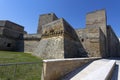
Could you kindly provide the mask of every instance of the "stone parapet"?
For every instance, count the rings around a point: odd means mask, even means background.
[[[0,27],[3,27],[11,29],[16,31],[23,32],[24,31],[24,27],[13,22],[6,20],[0,20]]]
[[[16,39],[23,39],[24,29],[24,27],[22,26],[7,20],[0,20],[0,34],[1,36],[5,36],[9,38]]]
[[[42,26],[43,31],[42,32],[42,38],[48,38],[58,36],[62,36],[67,37],[74,40],[78,40],[77,37],[76,32],[75,31],[69,23],[62,18],[59,19],[49,23]]]
[[[40,40],[41,39],[41,35],[39,34],[24,34],[24,40]]]
[[[72,71],[81,66],[85,65],[85,64],[94,60],[98,59],[100,58],[71,58],[67,59],[55,59],[43,60],[43,66],[42,75],[42,79],[40,80],[59,80],[68,73]]]

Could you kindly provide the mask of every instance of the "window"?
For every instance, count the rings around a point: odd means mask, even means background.
[[[11,47],[11,43],[9,43],[8,42],[7,47]]]
[[[81,39],[82,42],[84,42],[84,39]]]

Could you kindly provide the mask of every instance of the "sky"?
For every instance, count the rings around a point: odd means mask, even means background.
[[[85,28],[86,16],[87,13],[93,11],[101,9],[106,9],[107,15],[107,24],[112,26],[113,29],[117,36],[120,37],[120,0],[0,0],[0,20],[9,20],[16,23],[21,25],[24,26],[25,31],[26,31],[31,34],[35,33],[37,32],[38,22],[39,17],[41,14],[50,13],[52,12],[56,14],[58,18],[63,18],[76,29],[81,28]]]

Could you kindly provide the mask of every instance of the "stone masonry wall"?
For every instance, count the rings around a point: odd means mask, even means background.
[[[99,34],[100,42],[100,53],[102,57],[106,57],[107,56],[106,51],[106,46],[105,48],[106,40],[105,36],[101,29],[100,28]]]
[[[103,57],[101,55],[100,44],[100,40],[99,36],[100,36],[99,32],[99,28],[88,28],[84,29],[76,30],[77,33],[80,41],[82,44],[85,50],[88,54],[89,57]]]
[[[29,53],[33,53],[33,52],[37,47],[41,38],[41,35],[39,34],[24,34],[24,52]]]
[[[120,43],[119,40],[114,32],[111,27],[112,26],[107,26],[108,32],[108,47],[109,55],[107,56],[111,57],[115,57],[120,55],[120,50],[119,49],[120,45],[119,47]]]
[[[106,18],[106,13],[104,9],[100,10],[99,10],[87,13],[86,18],[86,27],[100,27],[103,32],[105,35],[106,36],[107,36],[107,32],[106,25],[107,25]]]
[[[42,26],[51,22],[58,19],[56,15],[53,13],[48,13],[50,14],[46,14],[40,15],[40,17],[38,23],[38,25],[37,34],[41,34],[42,32]]]
[[[61,80],[63,77],[64,76],[66,75],[72,71],[80,67],[84,66],[84,65],[89,63],[95,60],[99,59],[100,58],[72,58],[68,59],[56,59],[48,60],[50,59],[46,60],[43,60],[43,66],[41,80]]]
[[[73,58],[86,57],[87,55],[86,51],[84,50],[83,46],[81,46],[80,42],[74,41],[66,37],[64,37],[64,58]]]
[[[4,37],[1,36],[0,39],[0,50],[10,50],[14,51],[16,48],[16,41],[12,39]]]
[[[42,26],[43,27],[42,36],[38,46],[35,50],[33,54],[34,55],[41,56],[39,57],[46,58],[63,58],[78,57],[82,57],[84,55],[85,57],[85,53],[82,51],[84,50],[82,46],[80,44],[79,39],[77,39],[77,34],[76,34],[74,29],[63,19],[59,19],[57,20]]]
[[[33,53],[33,52],[37,47],[39,43],[39,40],[24,40],[24,52],[29,53]]]
[[[51,59],[58,58],[64,58],[64,38],[60,36],[56,37],[54,37],[41,39],[41,41],[37,44],[39,44],[33,53],[33,55],[35,55],[42,58],[50,58],[48,59],[53,58]]]
[[[91,12],[87,13],[86,18],[86,27],[94,27],[92,28],[96,27],[100,27],[105,36],[106,40],[105,38],[106,41],[106,45],[105,43],[106,50],[104,51],[106,51],[106,55],[108,55],[108,48],[107,35],[107,19],[106,12],[103,8],[102,10],[98,10]]]
[[[25,46],[19,46],[22,45],[18,43],[20,42],[24,42],[23,41],[24,27],[17,24],[9,21],[7,20],[3,21],[5,20],[0,20],[0,50],[9,50],[14,51],[18,50],[19,47],[19,50]]]

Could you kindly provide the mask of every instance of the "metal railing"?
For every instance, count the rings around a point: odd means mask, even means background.
[[[42,66],[41,68],[42,64],[41,66],[42,62],[22,62],[20,63],[12,63],[4,64],[0,64],[0,80],[41,80],[41,70]]]

